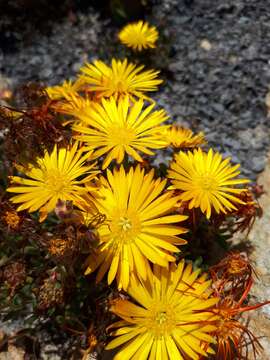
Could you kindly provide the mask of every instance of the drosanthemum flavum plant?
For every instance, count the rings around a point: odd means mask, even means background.
[[[145,174],[145,170],[138,166],[127,171],[121,166],[119,170],[107,171],[107,180],[104,176],[100,179],[101,185],[99,192],[100,197],[97,201],[97,209],[106,216],[106,222],[98,228],[100,244],[94,253],[90,255],[87,261],[87,267],[86,274],[90,273],[99,268],[97,275],[97,281],[101,280],[108,271],[107,281],[110,285],[116,277],[118,288],[128,289],[131,274],[135,274],[140,278],[146,280],[149,272],[151,263],[166,267],[168,263],[176,260],[173,254],[180,251],[177,245],[182,245],[187,242],[178,236],[187,231],[178,225],[188,217],[173,212],[178,199],[169,191],[165,191],[166,180],[154,179],[154,171]]]
[[[103,98],[101,104],[96,103],[77,114],[77,118],[81,120],[81,124],[76,124],[72,127],[78,134],[74,137],[83,142],[89,149],[94,151],[93,156],[96,158],[106,155],[101,168],[106,169],[113,159],[117,160],[118,164],[122,163],[125,153],[141,163],[143,159],[139,153],[143,153],[149,155],[154,155],[153,150],[162,148],[166,146],[166,142],[159,133],[163,127],[162,123],[169,118],[164,110],[159,110],[153,111],[154,103],[144,108],[144,101],[141,99],[130,105],[129,96],[116,101],[113,97],[107,100]]]
[[[145,49],[152,48],[156,48],[156,42],[158,38],[158,31],[154,26],[150,26],[149,23],[141,21],[136,22],[128,24],[120,31],[118,36],[121,42],[128,47],[132,48],[134,50],[141,51]]]
[[[196,208],[200,208],[203,213],[205,213],[207,218],[210,218],[213,209],[218,213],[226,213],[236,209],[238,204],[244,204],[237,196],[247,189],[236,188],[235,185],[242,185],[250,182],[246,179],[236,178],[240,173],[238,164],[233,166],[230,165],[230,158],[223,160],[221,154],[213,152],[211,148],[207,153],[199,149],[192,152],[190,151],[186,153],[182,151],[175,155],[174,161],[171,164],[168,172],[168,176],[173,184],[171,188],[182,191],[180,195],[181,200],[189,202],[188,209]]]
[[[216,329],[215,322],[219,317],[214,314],[212,310],[218,299],[212,296],[210,287],[211,281],[206,280],[206,275],[200,275],[200,270],[193,271],[191,263],[185,266],[183,259],[178,265],[172,263],[167,267],[154,266],[153,272],[149,274],[148,282],[140,281],[132,275],[128,292],[133,301],[122,299],[115,300],[110,310],[122,319],[111,326],[112,334],[115,338],[106,346],[107,350],[122,346],[113,359],[117,360],[142,359],[178,360],[189,359],[197,360],[214,353],[211,344],[215,342],[212,332]]]
[[[157,91],[158,87],[164,80],[158,79],[159,71],[149,70],[144,70],[144,65],[137,65],[128,61],[127,59],[121,60],[112,59],[111,66],[106,65],[103,61],[97,60],[92,63],[94,64],[86,63],[81,69],[80,79],[85,82],[85,92],[94,93],[97,99],[104,97],[109,97],[113,96],[117,99],[123,96],[129,95],[132,100],[139,98],[149,99],[145,93],[150,92]]]
[[[233,165],[212,149],[203,151],[199,147],[207,143],[203,133],[194,134],[191,130],[172,124],[164,125],[169,116],[148,94],[157,90],[162,81],[159,77],[159,71],[146,69],[136,61],[111,59],[111,66],[99,60],[84,65],[75,81],[66,81],[59,85],[45,88],[42,105],[26,111],[0,110],[0,114],[6,121],[8,151],[16,141],[16,134],[26,127],[20,127],[22,115],[28,118],[27,125],[34,124],[32,131],[39,142],[41,128],[54,130],[53,124],[48,127],[52,118],[62,125],[50,142],[55,144],[52,151],[46,150],[41,158],[33,152],[34,163],[17,165],[18,175],[10,177],[11,183],[7,191],[13,194],[7,211],[4,200],[0,217],[0,231],[4,223],[7,234],[16,233],[23,248],[14,249],[16,258],[24,254],[27,243],[38,235],[43,273],[51,274],[48,283],[53,290],[57,290],[56,283],[64,275],[63,288],[71,285],[67,292],[74,303],[67,311],[77,308],[78,323],[84,323],[87,317],[91,317],[91,325],[87,335],[89,347],[84,354],[85,359],[99,342],[90,329],[102,332],[102,344],[109,317],[104,310],[105,320],[93,311],[99,302],[112,304],[111,311],[122,319],[109,327],[113,340],[107,345],[107,349],[120,348],[114,359],[163,360],[199,360],[210,357],[218,360],[242,358],[250,340],[255,346],[258,342],[247,327],[243,327],[239,317],[243,311],[258,308],[267,302],[249,307],[247,296],[253,282],[251,267],[245,265],[239,257],[233,257],[233,266],[222,273],[227,260],[218,267],[218,271],[213,277],[214,266],[210,271],[214,284],[198,269],[197,255],[209,252],[207,247],[216,236],[222,236],[220,229],[227,220],[235,231],[249,228],[257,213],[251,193],[244,188],[248,180],[239,178],[239,165]],[[155,47],[158,36],[157,29],[140,20],[123,28],[119,35],[120,42],[138,51]],[[173,147],[174,157],[169,166],[152,167],[155,152]],[[87,275],[96,272],[96,282],[103,282],[103,286],[98,286],[86,296],[84,291],[92,276],[82,286],[81,271]],[[41,222],[53,211],[57,217],[38,225],[35,217],[25,213],[20,215],[13,209],[18,204],[18,210],[39,211]],[[0,251],[11,262],[14,251],[3,251],[1,238]],[[56,142],[72,138],[76,141],[61,148]],[[190,261],[180,260],[186,254],[196,257],[193,268]],[[31,277],[41,273],[39,263],[38,271],[32,270],[31,260],[28,265]],[[65,310],[65,292],[61,290],[60,305]],[[121,296],[116,300],[111,300],[116,291]],[[34,284],[41,284],[44,279],[37,278]],[[8,235],[7,249],[13,243]],[[196,248],[205,243],[206,249]],[[104,284],[111,286],[105,292]],[[89,307],[83,301],[92,302]],[[46,250],[46,261],[42,260]],[[73,285],[77,292],[72,294]]]
[[[85,164],[91,159],[91,154],[80,148],[77,142],[68,148],[59,148],[55,145],[53,151],[50,153],[46,151],[43,158],[38,158],[35,165],[29,165],[26,167],[20,167],[19,170],[26,176],[13,176],[10,178],[12,185],[6,191],[19,194],[12,197],[11,201],[16,204],[20,204],[17,210],[19,211],[27,209],[29,212],[40,211],[40,220],[42,221],[46,218],[48,213],[54,210],[58,200],[82,201],[82,196],[88,192],[89,187],[85,186],[91,182],[96,176],[98,172],[95,167],[95,162]]]

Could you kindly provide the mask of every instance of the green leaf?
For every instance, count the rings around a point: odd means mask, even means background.
[[[50,308],[50,310],[49,308],[47,312],[48,316],[52,316],[55,312],[56,309],[54,308]]]
[[[26,246],[24,249],[24,253],[28,255],[34,255],[38,253],[38,249],[33,246],[29,245],[30,246]]]

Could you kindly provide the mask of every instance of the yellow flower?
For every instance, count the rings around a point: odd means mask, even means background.
[[[64,81],[62,85],[58,85],[50,87],[48,87],[45,89],[49,97],[53,100],[58,100],[53,102],[52,106],[57,112],[69,115],[76,116],[76,114],[81,112],[86,107],[90,107],[93,100],[92,98],[86,97],[81,96],[79,92],[83,90],[84,81],[80,78],[73,82],[69,81]]]
[[[141,50],[149,48],[154,48],[156,47],[155,43],[158,38],[158,32],[154,26],[149,26],[148,22],[138,21],[139,22],[128,24],[120,31],[119,36],[120,41],[125,45],[135,50],[141,51]]]
[[[95,177],[97,173],[94,169],[94,163],[85,165],[85,161],[89,159],[89,152],[85,153],[82,149],[78,149],[78,143],[76,143],[69,149],[62,148],[58,150],[56,144],[51,154],[46,151],[43,158],[37,158],[37,164],[30,167],[20,167],[20,171],[26,175],[26,178],[15,176],[10,177],[12,182],[18,184],[18,186],[10,187],[6,191],[19,194],[12,197],[11,200],[14,203],[21,203],[17,211],[28,209],[29,213],[40,209],[41,214],[40,221],[44,220],[49,212],[55,208],[58,199],[62,200],[81,201],[83,194],[87,193],[89,188],[87,183]]]
[[[110,326],[115,329],[113,335],[118,336],[107,345],[107,350],[124,345],[114,358],[116,360],[124,359],[126,360],[133,359],[148,360],[146,359],[175,360],[191,359],[198,360],[203,356],[215,353],[208,344],[216,342],[211,334],[216,328],[215,323],[218,318],[213,312],[212,308],[219,300],[210,296],[211,292],[209,288],[212,281],[207,281],[205,275],[199,276],[200,270],[192,271],[192,264],[186,266],[182,260],[178,266],[171,264],[166,268],[155,266],[148,282],[141,282],[132,276],[128,291],[129,295],[135,300],[136,304],[124,299],[115,300],[110,310],[124,320]]]
[[[249,180],[235,178],[241,172],[237,170],[240,165],[230,166],[230,158],[223,160],[219,153],[214,153],[212,149],[206,153],[199,149],[192,152],[185,153],[180,151],[175,157],[175,161],[171,165],[167,175],[172,181],[173,185],[171,188],[181,190],[180,199],[184,201],[189,201],[189,209],[200,207],[201,211],[206,214],[207,218],[210,218],[212,206],[218,214],[222,212],[226,214],[228,211],[235,210],[237,203],[243,204],[243,202],[236,196],[247,189],[238,189],[231,186],[248,183]]]
[[[167,129],[165,129],[164,134],[165,139],[167,140],[169,144],[176,148],[189,148],[198,147],[198,146],[206,143],[205,137],[203,132],[201,132],[196,135],[194,135],[194,134],[190,129],[176,126],[172,126]]]
[[[74,121],[73,117],[76,117],[83,113],[85,109],[89,109],[92,105],[93,101],[88,98],[85,98],[81,96],[77,96],[73,94],[70,94],[67,98],[66,96],[66,101],[60,101],[52,105],[55,110],[60,113],[71,116],[70,120],[65,122],[64,125]]]
[[[107,155],[103,162],[103,169],[107,168],[113,159],[116,159],[118,164],[122,162],[126,153],[138,161],[143,161],[138,151],[151,155],[155,154],[149,149],[159,149],[166,146],[166,143],[158,133],[163,127],[159,125],[165,121],[168,117],[164,110],[153,111],[154,103],[143,110],[144,103],[141,99],[130,105],[128,96],[117,101],[113,98],[107,100],[102,98],[102,104],[94,103],[79,114],[78,117],[82,122],[82,124],[74,124],[73,129],[82,134],[73,136],[77,139],[87,144],[89,150],[94,150],[93,158],[99,158],[105,154]]]
[[[142,93],[157,90],[157,85],[161,84],[162,80],[156,78],[160,71],[149,70],[143,71],[144,65],[138,66],[132,63],[128,63],[127,59],[121,60],[112,59],[111,67],[107,66],[104,62],[97,60],[92,64],[86,63],[86,65],[81,68],[83,74],[80,78],[87,84],[86,91],[91,92],[96,92],[96,97],[109,97],[113,96],[118,99],[120,97],[124,95],[129,95],[133,100],[134,97],[150,99]]]
[[[177,224],[188,217],[172,213],[178,199],[167,191],[163,193],[167,180],[154,179],[154,169],[146,175],[139,165],[134,169],[132,168],[126,173],[122,165],[119,170],[114,169],[113,173],[107,169],[107,179],[101,178],[102,185],[99,192],[100,196],[96,204],[100,212],[106,216],[106,222],[99,227],[100,244],[95,254],[91,254],[87,261],[88,267],[85,274],[91,273],[99,267],[97,282],[101,280],[108,270],[108,285],[116,278],[119,288],[127,289],[131,273],[136,273],[141,279],[146,279],[150,270],[149,261],[160,266],[167,266],[168,262],[176,260],[172,253],[181,251],[174,245],[181,245],[187,242],[177,236],[187,231]]]
[[[69,80],[68,81],[64,81],[62,85],[59,85],[48,87],[45,90],[47,93],[50,99],[55,100],[66,99],[68,100],[70,96],[79,96],[78,93],[81,89],[83,83],[81,79],[79,79],[74,82],[73,82]]]

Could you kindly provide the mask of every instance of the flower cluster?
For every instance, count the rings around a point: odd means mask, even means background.
[[[148,93],[156,91],[162,82],[158,72],[126,59],[112,59],[110,66],[99,59],[83,65],[75,81],[66,81],[61,85],[46,88],[46,93],[50,100],[50,110],[62,121],[63,131],[69,131],[71,140],[67,146],[59,145],[56,140],[53,149],[45,149],[43,155],[38,155],[32,163],[16,164],[17,175],[10,176],[10,184],[6,191],[13,194],[10,201],[18,206],[17,211],[39,212],[40,223],[55,215],[58,228],[51,236],[49,232],[46,248],[53,260],[62,262],[63,267],[73,263],[78,254],[83,261],[85,275],[96,273],[96,283],[103,282],[121,292],[121,296],[110,301],[110,310],[122,319],[109,327],[110,335],[115,337],[107,346],[107,350],[122,346],[114,359],[199,359],[217,354],[217,359],[227,359],[228,354],[238,352],[242,328],[239,322],[235,325],[234,316],[243,310],[242,304],[248,293],[244,288],[251,286],[252,267],[240,257],[232,255],[207,273],[203,273],[188,259],[184,260],[185,249],[195,231],[194,223],[214,224],[222,214],[223,219],[245,213],[247,206],[251,207],[252,201],[247,202],[247,180],[240,177],[239,165],[231,164],[230,159],[223,159],[221,154],[206,146],[207,142],[203,133],[194,134],[192,130],[171,124],[169,116]],[[158,37],[157,29],[143,21],[128,25],[120,31],[119,38],[123,44],[137,51],[155,48]],[[58,289],[54,281],[44,280],[39,294],[40,307],[47,308],[52,301],[56,304],[63,302],[64,291]],[[155,155],[166,149],[173,155],[170,164],[166,166],[166,174],[154,165]],[[11,229],[19,227],[20,216],[13,210],[3,215],[3,219]],[[244,230],[246,222],[242,222],[239,229]]]

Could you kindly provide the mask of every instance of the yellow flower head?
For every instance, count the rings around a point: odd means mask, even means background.
[[[81,96],[77,96],[73,94],[70,94],[66,99],[68,100],[64,101],[60,101],[53,105],[53,107],[57,112],[68,115],[74,117],[76,117],[82,113],[86,109],[87,109],[91,107],[93,102],[88,98],[85,98]],[[73,122],[73,120],[72,119],[66,123]]]
[[[123,299],[116,300],[110,310],[123,319],[111,326],[115,329],[113,335],[117,337],[108,344],[106,349],[112,349],[121,345],[125,345],[116,355],[113,359],[142,359],[178,360],[189,359],[198,360],[213,352],[209,344],[215,342],[212,333],[216,328],[215,322],[218,318],[212,311],[213,306],[217,303],[219,299],[210,296],[211,292],[210,287],[211,281],[207,281],[205,275],[199,276],[200,270],[192,271],[192,264],[186,266],[182,260],[178,266],[171,264],[165,269],[155,265],[148,282],[141,282],[132,277],[128,291],[129,295],[135,300],[136,304]]]
[[[75,116],[76,113],[82,111],[86,107],[91,106],[91,100],[87,97],[82,97],[79,92],[82,88],[83,81],[80,78],[73,83],[70,81],[66,81],[61,85],[46,88],[46,91],[48,95],[53,101],[51,106],[56,112],[61,113],[66,115]],[[73,120],[69,120],[63,123],[63,125],[69,124]]]
[[[126,153],[138,161],[144,161],[137,151],[150,155],[155,154],[149,149],[158,149],[166,146],[166,142],[159,133],[163,127],[159,125],[165,121],[168,117],[164,110],[153,111],[154,103],[144,109],[144,104],[143,100],[138,100],[131,106],[128,96],[117,101],[113,98],[107,100],[102,98],[102,104],[93,103],[92,107],[86,108],[80,115],[78,112],[78,117],[83,124],[74,124],[73,129],[81,134],[74,137],[86,143],[89,149],[94,151],[93,157],[98,158],[106,153],[106,157],[103,163],[103,169],[107,168],[112,160],[116,158],[118,165],[122,162]]]
[[[155,48],[156,46],[155,44],[158,38],[158,32],[155,26],[150,26],[147,22],[139,21],[135,23],[131,23],[125,26],[120,32],[118,36],[121,42],[128,47],[133,48],[131,49],[140,51],[144,49],[151,48]]]
[[[190,148],[197,147],[206,143],[205,137],[203,132],[201,132],[196,135],[195,136],[191,129],[176,126],[172,126],[167,129],[165,129],[164,134],[165,139],[167,140],[169,144],[176,148]]]
[[[74,82],[70,81],[71,80],[65,81],[64,81],[62,85],[59,85],[48,87],[45,89],[50,99],[55,100],[66,99],[68,100],[70,96],[79,96],[78,93],[81,89],[83,83],[81,79],[79,79]]]
[[[91,92],[95,92],[97,97],[109,97],[113,96],[118,99],[120,97],[124,95],[129,95],[133,99],[135,97],[149,99],[144,93],[150,91],[157,91],[157,85],[162,84],[162,80],[156,78],[160,71],[149,70],[143,71],[144,65],[138,66],[132,63],[128,63],[128,59],[120,60],[112,59],[111,67],[107,66],[104,62],[97,60],[92,64],[88,63],[80,69],[83,74],[79,77],[87,84],[86,91]]]
[[[11,198],[12,203],[21,203],[17,211],[28,209],[30,213],[39,209],[41,210],[41,222],[45,219],[48,213],[52,211],[55,207],[58,199],[63,200],[80,201],[82,197],[89,189],[87,183],[94,178],[98,172],[94,170],[94,163],[85,165],[85,161],[89,159],[89,152],[84,154],[83,150],[78,148],[78,143],[76,143],[69,149],[63,148],[59,149],[55,146],[51,154],[46,151],[43,158],[37,158],[37,164],[28,168],[21,167],[19,171],[24,173],[27,177],[12,176],[10,180],[18,185],[7,188],[7,192],[19,193]],[[87,187],[83,186],[87,184]]]
[[[174,161],[170,166],[168,173],[168,177],[172,180],[173,185],[172,188],[182,191],[180,195],[181,200],[189,202],[189,209],[200,207],[201,211],[206,214],[207,218],[211,217],[212,206],[218,214],[222,212],[226,214],[228,211],[235,210],[237,203],[244,203],[236,196],[247,189],[238,189],[232,186],[249,182],[249,180],[235,178],[240,172],[236,170],[238,169],[240,165],[230,166],[230,158],[223,160],[219,153],[214,153],[211,148],[207,153],[199,149],[193,152],[184,153],[180,151],[175,157]]]
[[[102,185],[99,192],[100,197],[97,201],[97,206],[100,212],[106,216],[106,222],[99,227],[100,244],[95,254],[91,254],[87,262],[88,266],[86,274],[90,273],[99,267],[97,281],[101,280],[108,270],[108,284],[116,278],[119,288],[127,289],[131,274],[135,274],[145,280],[149,271],[149,261],[160,266],[167,266],[169,261],[176,261],[172,253],[181,251],[174,245],[181,245],[187,242],[177,236],[186,231],[177,224],[187,218],[186,216],[173,214],[174,208],[178,199],[167,191],[163,193],[167,180],[154,179],[154,169],[146,175],[139,165],[135,169],[131,168],[127,173],[121,165],[120,170],[114,169],[113,173],[107,169],[107,179],[101,178]]]

